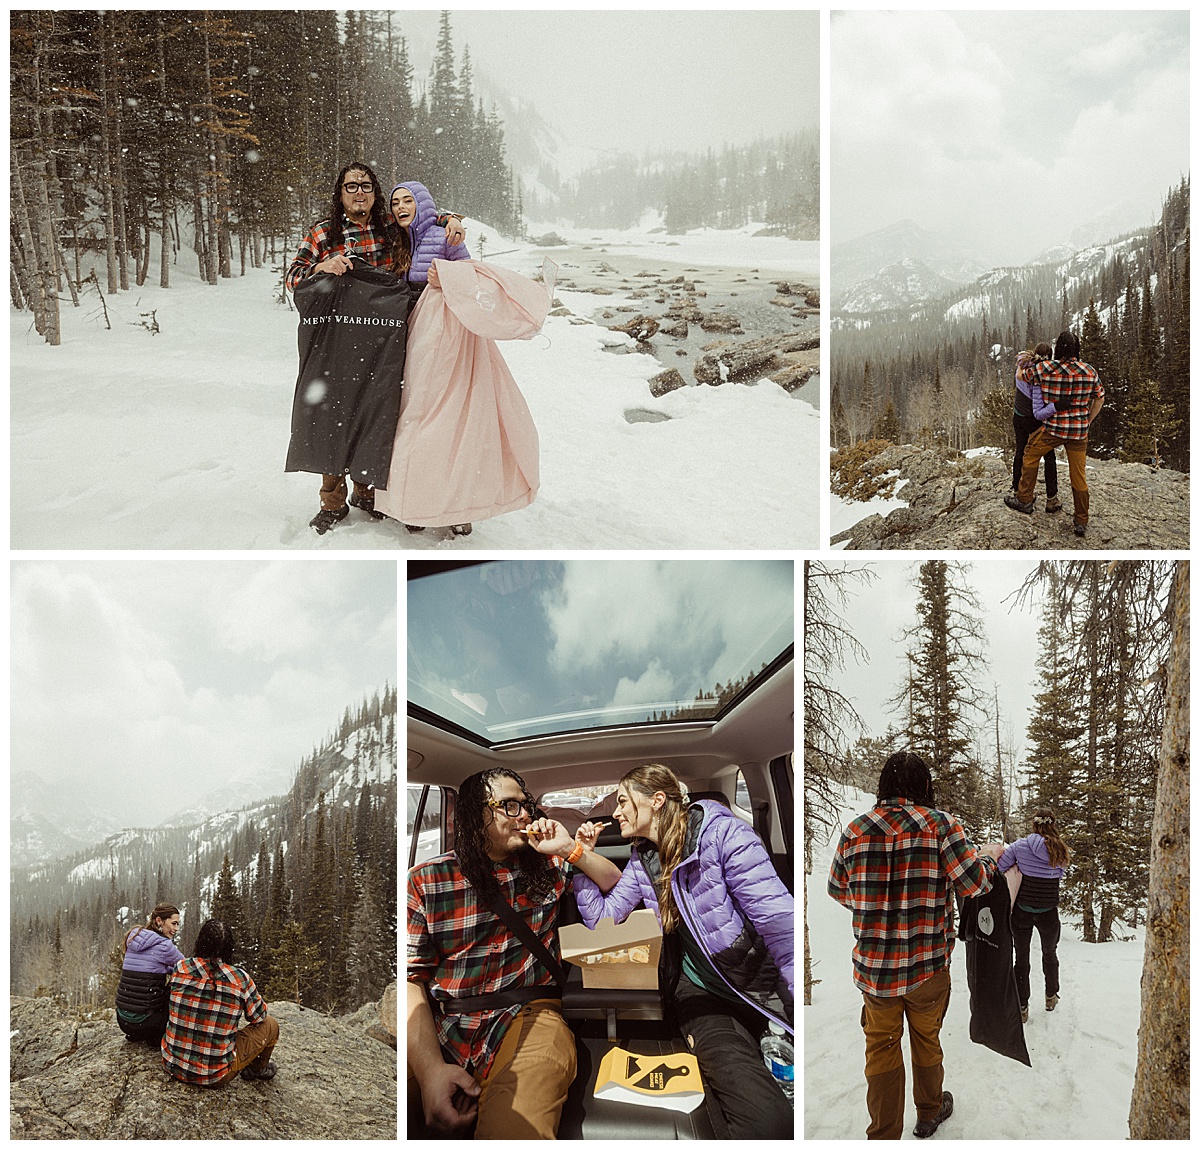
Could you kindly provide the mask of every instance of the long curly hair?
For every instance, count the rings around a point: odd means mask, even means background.
[[[651,801],[656,793],[663,792],[665,803],[654,816],[658,832],[658,849],[661,875],[657,892],[662,929],[664,936],[674,930],[680,921],[670,882],[673,871],[682,859],[686,845],[689,802],[678,779],[671,769],[660,763],[643,764],[626,773],[619,782],[629,792],[629,802],[636,818],[641,806],[635,800],[635,794]]]
[[[936,806],[932,777],[929,767],[921,757],[911,752],[897,752],[888,757],[880,774],[876,799],[881,802],[887,798],[904,798],[917,805],[932,807]]]
[[[366,163],[355,161],[346,165],[339,171],[332,189],[329,214],[326,220],[317,222],[327,223],[330,248],[335,248],[342,243],[344,236],[343,220],[345,215],[342,199],[342,184],[347,173],[352,170],[362,171],[370,178],[375,187],[375,197],[369,214],[369,224],[382,236],[387,229],[388,214],[383,204],[383,193],[379,178]]]
[[[497,767],[469,776],[460,785],[455,811],[456,826],[455,851],[464,876],[483,902],[489,902],[499,891],[488,849],[487,829],[494,821],[495,811],[486,804],[492,796],[491,785],[493,780],[502,777],[515,781],[521,788],[526,799],[533,800],[521,776],[507,768]],[[554,886],[555,872],[549,858],[527,845],[518,850],[513,857],[518,871],[517,890],[536,902],[542,901]]]
[[[1051,865],[1063,867],[1068,865],[1070,853],[1057,828],[1054,814],[1050,808],[1040,807],[1035,810],[1032,817],[1033,831],[1042,836],[1046,844]]]

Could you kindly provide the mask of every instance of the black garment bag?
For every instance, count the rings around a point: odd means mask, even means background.
[[[385,489],[398,424],[409,312],[409,287],[403,280],[356,257],[350,270],[339,276],[321,273],[308,276],[292,293],[300,317],[298,333],[299,369],[292,410],[291,437],[285,470],[349,476],[356,481]]]
[[[1024,1037],[1013,962],[1013,940],[1011,928],[1011,898],[1005,878],[997,872],[990,891],[982,895],[960,901],[959,939],[965,941],[967,974],[970,1000],[970,1039],[1010,1058],[1031,1066]]]

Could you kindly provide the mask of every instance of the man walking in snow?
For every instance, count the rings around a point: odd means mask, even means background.
[[[1023,456],[1021,477],[1016,494],[1004,497],[1007,506],[1027,514],[1034,511],[1034,489],[1039,460],[1060,445],[1065,448],[1074,502],[1074,534],[1079,537],[1085,536],[1089,515],[1089,494],[1086,481],[1087,438],[1090,425],[1104,405],[1104,391],[1096,369],[1080,359],[1080,340],[1071,331],[1063,331],[1056,340],[1053,359],[1030,362],[1025,369],[1025,379],[1032,385],[1040,385],[1045,402],[1054,404],[1055,412],[1029,436]]]
[[[919,755],[900,751],[888,758],[880,775],[876,807],[852,821],[841,836],[828,878],[828,893],[853,912],[855,984],[863,995],[862,1023],[866,1040],[868,1139],[901,1138],[904,1120],[905,1073],[901,1045],[905,1018],[908,1022],[917,1119],[914,1136],[928,1138],[953,1111],[953,1095],[944,1090],[940,1030],[950,997],[949,965],[954,939],[954,892],[967,899],[988,891],[998,873],[995,858],[1000,848],[986,848],[981,856],[954,818],[935,808],[931,772]]]

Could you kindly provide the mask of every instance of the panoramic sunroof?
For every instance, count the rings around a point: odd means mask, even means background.
[[[794,642],[793,564],[789,561],[585,561],[515,561],[478,564],[413,578],[421,566],[412,563],[408,585],[408,701],[492,743],[554,733],[645,722],[711,718],[741,693]]]

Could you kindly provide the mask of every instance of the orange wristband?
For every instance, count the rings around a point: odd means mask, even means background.
[[[582,857],[584,852],[581,844],[576,842],[574,847],[565,860],[566,863],[573,865],[577,863]]]

